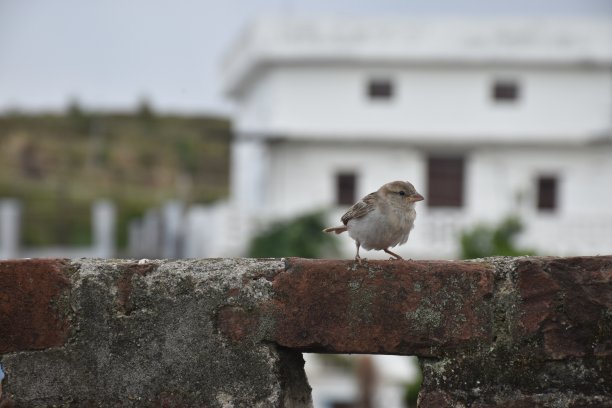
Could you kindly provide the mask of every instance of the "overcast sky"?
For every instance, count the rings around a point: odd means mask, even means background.
[[[248,21],[262,15],[395,15],[563,15],[612,15],[612,0],[289,0],[18,0],[0,0],[0,112],[11,109],[30,110],[63,110],[73,98],[89,109],[132,109],[141,99],[147,98],[157,110],[194,113],[230,113],[231,105],[221,94],[219,65],[224,51]]]

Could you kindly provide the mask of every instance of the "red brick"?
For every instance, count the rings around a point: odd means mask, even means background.
[[[155,270],[158,266],[153,263],[140,264],[136,263],[131,263],[124,266],[117,281],[117,302],[120,310],[123,314],[128,315],[132,312],[131,297],[133,290],[133,280],[134,276],[143,277]]]
[[[466,406],[457,402],[454,397],[447,393],[440,391],[435,391],[427,392],[421,391],[419,394],[417,406],[420,408],[453,408]]]
[[[0,262],[0,354],[14,351],[35,350],[64,345],[69,335],[70,327],[66,317],[59,309],[56,303],[70,286],[69,280],[65,273],[68,261],[55,259],[43,260],[12,260]]]
[[[523,301],[521,305],[521,317],[519,322],[524,330],[524,334],[528,334],[536,332],[540,329],[543,322],[551,317],[551,314],[554,310],[554,299],[560,289],[559,285],[555,282],[548,272],[542,269],[539,258],[533,258],[533,260],[523,261],[519,262],[517,267],[518,279],[517,285]]]
[[[517,263],[518,290],[522,299],[519,323],[524,329],[524,334],[543,337],[544,351],[548,357],[555,359],[593,355],[612,355],[612,334],[605,320],[607,315],[612,308],[612,294],[610,290],[612,279],[612,256],[553,258],[533,258]]]
[[[380,353],[429,356],[436,356],[441,348],[448,350],[491,341],[491,318],[489,301],[493,291],[493,272],[487,265],[468,262],[424,261],[369,261],[360,266],[351,261],[288,259],[287,270],[278,274],[273,282],[276,315],[273,339],[280,345],[304,351],[346,353]]]
[[[256,332],[259,322],[259,313],[256,311],[249,311],[240,307],[226,306],[219,310],[217,317],[217,325],[221,333],[231,340],[235,342],[243,341],[251,335]]]

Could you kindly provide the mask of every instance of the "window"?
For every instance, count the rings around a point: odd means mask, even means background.
[[[437,157],[428,157],[427,168],[427,198],[425,201],[429,207],[455,207],[459,208],[463,206],[464,174],[464,158],[461,156],[451,156]]]
[[[519,100],[520,92],[519,86],[517,82],[512,80],[498,80],[494,82],[492,89],[492,99],[497,103],[513,103]]]
[[[394,89],[392,81],[388,79],[378,78],[380,79],[372,79],[368,82],[368,86],[367,90],[369,98],[373,100],[389,100],[393,98],[394,94]]]
[[[355,203],[356,199],[356,175],[353,173],[341,173],[336,176],[336,203],[339,205],[351,205]]]
[[[346,402],[334,401],[332,402],[331,403],[331,407],[334,408],[356,408],[360,406],[362,405],[357,403],[359,402],[352,403],[354,402]]]
[[[555,210],[557,207],[557,200],[558,182],[556,177],[552,176],[543,176],[538,178],[537,183],[537,206],[538,210]]]

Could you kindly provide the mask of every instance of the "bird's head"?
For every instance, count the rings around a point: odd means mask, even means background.
[[[384,185],[379,189],[379,193],[384,197],[389,200],[390,203],[403,206],[413,206],[415,202],[424,200],[423,196],[419,194],[411,183],[406,181],[394,181]]]

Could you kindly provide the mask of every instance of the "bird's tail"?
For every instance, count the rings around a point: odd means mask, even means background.
[[[346,226],[341,226],[339,227],[332,227],[324,229],[323,232],[327,232],[330,233],[332,232],[336,234],[340,234],[348,230]]]

